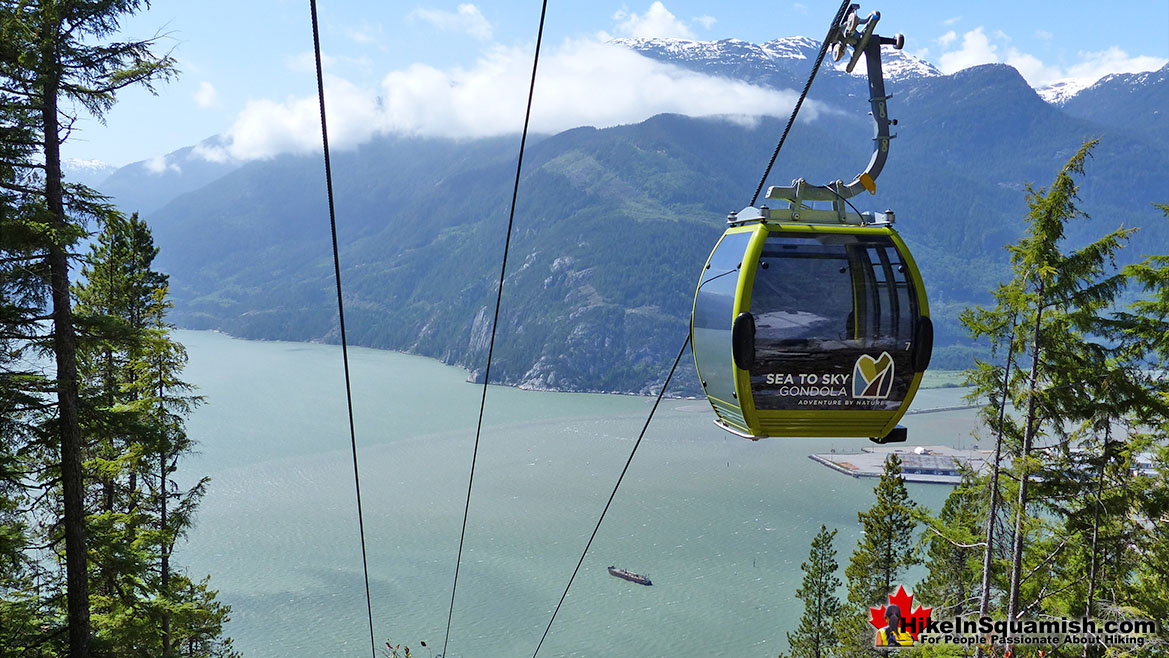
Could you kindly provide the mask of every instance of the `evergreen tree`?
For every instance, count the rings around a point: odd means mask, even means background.
[[[813,540],[808,561],[800,564],[804,575],[802,586],[796,593],[796,597],[804,602],[805,611],[795,632],[786,633],[790,651],[789,658],[826,658],[834,654],[839,644],[836,634],[842,608],[836,594],[842,582],[836,575],[839,566],[836,559],[836,551],[833,543],[837,530],[829,531],[823,525]],[[780,653],[780,658],[785,658],[785,654]]]
[[[876,500],[870,509],[857,515],[862,528],[862,534],[845,571],[848,584],[847,605],[841,616],[838,634],[842,647],[842,656],[863,656],[878,655],[874,647],[874,628],[868,623],[870,607],[888,602],[887,598],[897,587],[909,566],[916,564],[914,547],[917,522],[914,515],[915,504],[909,497],[902,471],[902,462],[896,453],[890,453],[885,463],[884,470],[875,489]]]
[[[26,212],[24,225],[32,227],[48,274],[48,294],[52,325],[49,338],[55,366],[56,412],[53,421],[59,454],[58,466],[63,515],[69,654],[74,658],[86,658],[90,652],[90,632],[80,398],[77,368],[77,338],[70,295],[69,252],[84,233],[83,222],[102,213],[101,200],[90,190],[63,182],[61,170],[61,145],[70,135],[75,117],[70,114],[75,106],[100,119],[114,102],[117,91],[132,86],[145,86],[172,73],[173,60],[152,53],[153,41],[108,42],[119,27],[119,19],[147,5],[139,0],[31,0],[0,3],[0,88],[9,106],[5,118],[15,122],[5,128],[6,137],[23,149],[4,149],[5,167],[11,174],[4,187]]]
[[[1169,564],[1169,441],[1169,414],[1162,407],[1140,420],[1140,427],[1129,431],[1126,440],[1117,442],[1117,458],[1104,461],[1103,482],[1097,507],[1105,518],[1101,525],[1099,550],[1092,553],[1100,565],[1095,588],[1089,590],[1087,601],[1097,615],[1110,617],[1129,616],[1162,619],[1169,617],[1169,582],[1164,565]],[[1144,361],[1139,370],[1160,404],[1169,402],[1169,254],[1147,256],[1143,261],[1126,267],[1123,271],[1143,294],[1117,317],[1116,327],[1123,343],[1136,346]],[[1169,645],[1169,627],[1161,623],[1161,632],[1135,656],[1161,656]],[[1159,203],[1157,207],[1169,218],[1169,205]]]
[[[176,541],[191,527],[193,512],[207,484],[205,478],[185,492],[178,489],[172,477],[192,445],[185,431],[185,417],[200,400],[180,377],[187,358],[183,346],[173,340],[168,321],[167,277],[151,268],[157,252],[148,226],[137,217],[110,213],[83,267],[85,282],[74,287],[79,321],[85,329],[79,352],[81,368],[89,471],[98,474],[98,505],[89,518],[95,568],[93,611],[102,653],[113,656],[158,655],[230,655],[230,641],[218,637],[230,609],[217,602],[206,581],[196,584],[173,570],[170,559]]]
[[[926,555],[924,561],[928,568],[928,577],[913,591],[921,600],[929,602],[935,615],[947,617],[978,612],[980,597],[981,566],[983,553],[981,521],[987,513],[986,504],[982,492],[984,481],[975,474],[966,472],[962,481],[947,498],[937,517],[923,519],[928,529],[924,542]]]
[[[886,460],[883,473],[875,490],[876,501],[868,511],[859,513],[858,518],[863,530],[862,536],[846,570],[849,586],[848,600],[852,603],[867,606],[885,602],[888,595],[893,592],[907,568],[915,563],[914,551],[916,523],[913,512],[916,505],[909,497],[902,471],[902,461],[896,453],[891,453]]]
[[[986,480],[988,492],[988,506],[982,522],[982,561],[977,610],[980,616],[986,616],[991,608],[991,598],[995,583],[995,562],[1007,554],[1004,536],[1002,471],[1005,441],[1012,445],[1021,442],[1022,431],[1016,419],[1007,414],[1013,377],[1018,377],[1015,359],[1017,354],[1018,312],[1009,310],[1023,292],[1015,281],[1001,286],[995,292],[997,306],[989,310],[978,307],[964,310],[960,316],[961,323],[969,330],[972,339],[987,335],[991,340],[991,355],[997,355],[1005,346],[1007,353],[1005,365],[976,360],[975,367],[967,372],[967,384],[973,388],[967,399],[974,401],[985,398],[988,402],[980,412],[982,422],[994,435],[994,450]],[[968,478],[981,483],[982,476],[973,474]],[[999,583],[999,591],[1005,591],[1005,584]]]
[[[1011,249],[1014,274],[1026,293],[1016,300],[1028,343],[1019,351],[1030,357],[1025,386],[1016,392],[1015,407],[1023,410],[1023,441],[1012,464],[1018,483],[1012,535],[1007,614],[1012,619],[1037,601],[1021,602],[1025,561],[1023,548],[1038,518],[1031,513],[1030,483],[1044,465],[1032,454],[1037,442],[1050,435],[1063,447],[1069,444],[1064,421],[1075,416],[1084,405],[1083,382],[1093,371],[1075,367],[1090,362],[1085,358],[1093,351],[1086,341],[1102,328],[1099,313],[1114,301],[1125,280],[1119,273],[1108,274],[1107,267],[1132,232],[1121,228],[1078,250],[1062,252],[1066,222],[1083,215],[1076,207],[1078,189],[1073,176],[1083,174],[1084,162],[1096,142],[1088,142],[1070,159],[1049,189],[1029,192],[1028,234]],[[1041,565],[1047,556],[1037,556]]]
[[[32,111],[0,83],[0,656],[18,652],[35,656],[52,644],[60,625],[44,604],[44,598],[57,592],[37,547],[37,526],[29,511],[37,494],[35,482],[40,465],[33,459],[31,446],[45,443],[41,430],[53,407],[46,399],[53,391],[52,383],[36,362],[41,338],[40,326],[46,319],[47,270],[39,246],[44,242],[35,225],[35,209],[21,192],[24,172],[16,164],[27,160],[35,151]],[[9,37],[10,23],[0,19],[0,60],[9,60],[16,55]]]
[[[997,440],[992,473],[968,478],[974,487],[986,488],[989,510],[975,506],[952,520],[938,519],[939,532],[956,541],[947,549],[931,541],[929,588],[937,588],[936,574],[957,573],[958,550],[964,533],[975,520],[983,530],[978,612],[1015,618],[1036,615],[1107,616],[1140,609],[1142,567],[1158,550],[1154,537],[1164,508],[1154,504],[1157,478],[1141,476],[1137,456],[1160,453],[1169,412],[1169,386],[1165,378],[1169,341],[1169,258],[1156,255],[1128,268],[1117,268],[1114,259],[1133,231],[1120,228],[1075,250],[1066,247],[1065,226],[1078,217],[1076,181],[1095,142],[1087,143],[1070,159],[1049,189],[1028,190],[1027,235],[1011,248],[1013,277],[995,292],[995,307],[969,309],[962,318],[974,337],[990,337],[994,351],[1007,353],[1005,364],[980,363],[970,376],[975,395],[990,400],[982,418]],[[1146,294],[1124,311],[1119,300],[1130,280],[1138,283]],[[1000,451],[1011,459],[1008,478],[998,480]],[[1011,517],[1005,543],[999,531],[1001,506]],[[946,504],[959,506],[966,491],[959,487]],[[1001,601],[992,600],[992,591],[1002,592]]]

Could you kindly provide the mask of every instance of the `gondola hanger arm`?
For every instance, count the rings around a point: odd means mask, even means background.
[[[845,16],[830,33],[829,40],[834,59],[840,62],[851,47],[853,52],[845,70],[852,72],[863,54],[866,63],[870,108],[874,123],[873,152],[865,169],[846,185],[841,179],[825,185],[814,185],[801,178],[794,181],[788,186],[772,186],[767,189],[766,198],[787,201],[787,208],[749,207],[728,217],[729,224],[763,220],[862,225],[877,223],[893,223],[893,213],[858,213],[847,208],[846,201],[865,190],[875,195],[875,183],[887,160],[890,142],[895,136],[890,133],[890,126],[897,123],[888,116],[887,101],[891,96],[885,90],[881,58],[881,45],[892,45],[898,50],[904,47],[904,36],[884,37],[874,32],[881,13],[874,12],[862,20],[856,12],[860,5],[852,4]],[[832,209],[816,209],[806,204],[817,201],[832,203]]]

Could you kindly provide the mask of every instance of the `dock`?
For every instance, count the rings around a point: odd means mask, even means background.
[[[879,478],[883,472],[885,463],[890,454],[897,454],[902,461],[903,476],[907,482],[956,485],[961,481],[961,468],[968,468],[978,472],[988,467],[994,452],[987,450],[969,450],[943,446],[873,446],[864,448],[858,453],[832,453],[810,455],[810,459],[841,473],[856,478],[866,477]],[[1009,460],[1004,457],[1002,467],[1009,466]]]

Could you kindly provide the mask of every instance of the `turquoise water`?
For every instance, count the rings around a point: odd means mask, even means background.
[[[847,478],[807,459],[811,453],[856,450],[867,441],[808,439],[748,442],[716,429],[704,400],[664,400],[542,649],[541,656],[775,656],[803,609],[794,596],[812,537],[822,523],[839,529],[837,550],[843,566],[858,534],[856,512],[870,507],[875,480]],[[191,357],[185,374],[207,400],[189,419],[189,434],[201,444],[180,477],[213,477],[193,532],[176,556],[194,578],[207,574],[234,611],[228,632],[247,658],[298,658],[370,655],[340,348],[333,346],[241,341],[212,332],[178,332]],[[549,393],[490,387],[448,651],[451,657],[531,656],[629,453],[653,400],[629,396]],[[432,655],[442,650],[482,386],[466,383],[464,372],[425,358],[359,348],[350,352],[376,638],[417,645],[424,639]],[[906,416],[912,443],[970,446],[974,410]],[[959,405],[961,389],[922,390],[917,408]],[[917,502],[937,509],[949,489],[935,485],[909,485]],[[654,587],[643,587],[608,576],[610,563],[653,577]]]

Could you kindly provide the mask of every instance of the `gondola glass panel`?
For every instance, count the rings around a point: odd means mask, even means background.
[[[712,253],[698,286],[692,321],[692,343],[695,360],[707,394],[714,404],[737,406],[734,372],[728,365],[732,363],[731,332],[743,258],[752,232],[738,232],[725,235]]]

